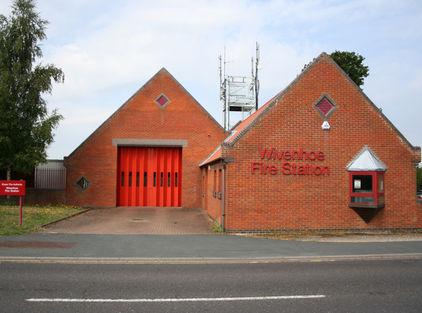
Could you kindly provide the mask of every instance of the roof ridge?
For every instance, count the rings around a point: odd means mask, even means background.
[[[151,82],[155,80],[158,75],[164,74],[170,77],[186,94],[188,96],[199,106],[202,111],[206,113],[206,114],[216,125],[222,129],[222,127],[210,114],[186,89],[165,67],[161,67],[161,69],[159,70],[152,76],[136,91],[119,107],[102,123],[78,146],[66,157],[64,159],[70,158],[72,156],[88,141],[99,131],[106,125],[125,107],[130,103],[133,98],[134,98],[148,86]]]
[[[224,142],[225,145],[232,146],[254,125],[257,121],[259,117],[266,113],[270,108],[279,102],[280,98],[298,82],[312,67],[322,59],[325,58],[331,59],[326,52],[322,52],[318,57],[314,58],[301,72],[293,81],[278,93],[247,118],[240,123],[234,130],[238,130],[238,128],[245,124],[250,118],[255,117],[252,121],[239,131],[237,135],[233,137],[230,141]]]
[[[248,132],[259,119],[261,117],[270,109],[277,104],[280,99],[313,67],[319,62],[323,59],[327,60],[336,67],[339,71],[360,93],[364,98],[373,108],[377,110],[381,118],[397,133],[399,137],[402,141],[412,152],[412,153],[420,151],[420,147],[412,145],[407,139],[395,126],[383,113],[372,101],[364,92],[350,77],[334,60],[330,55],[325,52],[322,52],[307,65],[301,72],[288,86],[283,89],[260,108],[255,112],[248,117],[252,117],[256,113],[262,108],[264,108],[253,120],[242,129],[229,141],[224,143],[225,145],[229,146],[233,146],[244,134]],[[248,119],[245,119],[236,129],[240,128]]]
[[[333,58],[328,55],[327,54],[328,58],[327,59],[333,64],[337,67],[337,68],[346,79],[355,86],[355,87],[365,99],[373,108],[377,110],[382,119],[386,121],[389,126],[393,129],[406,144],[414,151],[420,150],[420,147],[416,146],[413,146],[410,142],[396,127],[390,120],[382,111],[366,94],[363,90],[363,89],[358,86],[355,81],[353,81],[350,77],[340,66]]]
[[[164,71],[167,73],[171,74],[163,67],[153,75],[140,87],[122,104],[102,123],[83,141],[66,157],[63,157],[66,159],[72,156],[78,150],[91,138],[111,120],[119,112],[137,95],[150,83],[161,73]]]

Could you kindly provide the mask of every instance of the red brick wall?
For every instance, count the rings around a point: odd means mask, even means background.
[[[182,155],[183,160],[182,191],[182,206],[192,208],[201,206],[201,173],[198,166],[201,161],[206,158],[225,137],[224,131],[169,73],[164,69],[159,72],[139,91],[77,149],[66,159],[65,164],[67,168],[67,186],[66,190],[68,203],[86,206],[101,207],[112,207],[116,205],[116,183],[117,147],[112,144],[112,138],[154,139],[187,140],[187,146],[183,148]],[[157,106],[155,100],[163,92],[171,101],[164,109]],[[81,176],[85,176],[90,183],[89,188],[83,191],[75,184]]]
[[[416,177],[414,163],[415,153],[379,113],[326,55],[307,70],[297,82],[291,86],[277,104],[271,107],[269,112],[258,119],[256,123],[233,147],[224,150],[225,155],[234,158],[234,163],[227,164],[226,228],[233,230],[306,229],[385,228],[405,228],[422,227],[422,216],[421,207],[416,205],[415,192]],[[385,177],[385,208],[379,211],[369,222],[365,222],[353,209],[349,208],[349,175],[345,168],[364,145],[368,145],[388,167]],[[262,175],[251,175],[251,162],[260,162],[258,148],[272,147],[282,150],[297,149],[302,148],[308,151],[322,151],[325,155],[325,161],[319,163],[330,168],[330,176]],[[322,131],[321,126],[323,120],[314,107],[315,102],[325,93],[338,105],[329,119],[332,128],[328,131]],[[269,164],[281,165],[281,161],[268,161]]]

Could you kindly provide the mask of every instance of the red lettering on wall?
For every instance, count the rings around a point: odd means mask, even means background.
[[[282,150],[278,150],[272,147],[270,148],[259,148],[258,150],[260,159],[287,161],[293,161],[297,160],[298,161],[303,160],[316,161],[324,161],[325,157],[324,153],[320,151],[304,151],[302,148],[298,149]]]
[[[254,174],[266,175],[268,174],[275,175],[280,174],[287,175],[310,176],[310,175],[317,176],[329,176],[329,168],[326,166],[317,166],[310,164],[305,163],[287,162],[282,163],[281,167],[279,168],[275,165],[257,162],[251,162],[251,173]]]
[[[260,160],[277,161],[284,161],[280,167],[273,164],[268,164],[260,162],[251,162],[251,173],[253,174],[268,175],[266,174],[275,175],[279,174],[288,175],[296,175],[303,176],[307,175],[320,176],[325,176],[329,175],[329,168],[325,166],[311,164],[298,162],[293,161],[301,161],[320,162],[325,160],[325,154],[320,151],[307,151],[302,149],[278,150],[272,147],[270,148],[260,148],[258,149]]]

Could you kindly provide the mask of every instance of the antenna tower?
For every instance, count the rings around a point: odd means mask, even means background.
[[[224,54],[219,56],[220,95],[220,99],[223,110],[223,122],[225,130],[229,130],[233,125],[231,125],[231,116],[236,113],[241,113],[241,120],[258,109],[259,82],[258,75],[258,70],[260,55],[259,46],[256,42],[256,52],[255,59],[251,57],[251,76],[226,75],[226,68],[227,64],[226,55],[226,50],[224,47]]]

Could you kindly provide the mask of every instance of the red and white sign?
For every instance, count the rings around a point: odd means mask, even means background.
[[[26,189],[26,185],[24,180],[0,180],[0,196],[8,195],[11,196],[24,196],[25,194]]]

